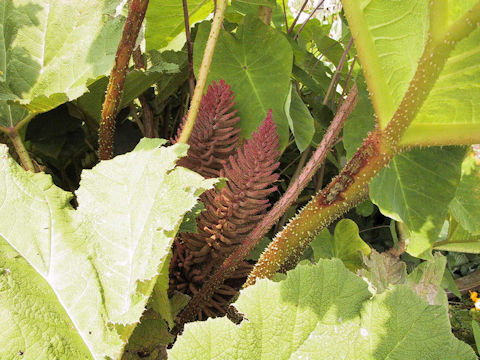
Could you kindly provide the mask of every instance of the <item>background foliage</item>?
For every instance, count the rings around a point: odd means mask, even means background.
[[[227,9],[206,83],[224,79],[235,95],[234,111],[240,118],[240,144],[254,132],[271,108],[281,149],[278,189],[267,197],[274,205],[296,180],[306,161],[319,144],[350,90],[358,86],[358,101],[331,153],[298,197],[247,258],[250,267],[289,220],[352,159],[369,132],[385,129],[400,105],[420,65],[431,36],[441,38],[462,25],[474,27],[450,52],[435,84],[400,141],[401,152],[370,182],[368,197],[314,237],[297,268],[243,290],[234,304],[228,317],[187,324],[183,335],[175,338],[177,316],[191,298],[185,293],[169,291],[169,271],[179,261],[170,251],[177,232],[192,232],[204,205],[197,198],[216,183],[174,163],[188,152],[185,144],[168,145],[166,140],[143,139],[147,126],[153,125],[155,138],[174,139],[193,95],[189,82],[198,74],[211,27],[212,1],[186,0],[190,34],[186,34],[184,9],[180,1],[151,2],[130,63],[116,119],[114,160],[97,162],[98,131],[105,94],[130,3],[117,0],[88,0],[80,3],[67,0],[0,0],[0,236],[0,357],[7,359],[162,359],[168,354],[171,359],[216,358],[235,359],[320,357],[325,358],[475,359],[476,341],[480,338],[476,312],[468,292],[480,288],[480,155],[475,143],[480,143],[480,29],[462,19],[469,11],[478,20],[480,7],[477,0],[454,1],[404,0],[343,1],[344,9],[326,2],[289,4],[273,0],[232,0]],[[19,135],[37,173],[21,169],[22,154],[12,135]]]

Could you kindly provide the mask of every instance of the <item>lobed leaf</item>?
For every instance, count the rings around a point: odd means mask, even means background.
[[[169,359],[230,359],[303,359],[307,358],[322,359],[437,359],[477,359],[472,349],[451,334],[446,306],[430,306],[405,285],[399,285],[374,297],[367,289],[367,284],[344,267],[339,259],[331,260],[322,260],[316,265],[302,265],[288,273],[286,279],[279,282],[263,279],[243,291],[234,306],[245,316],[241,325],[235,325],[225,318],[210,319],[205,322],[187,324],[183,333],[169,352]]]
[[[430,24],[430,13],[433,2],[427,0],[405,0],[392,5],[392,1],[369,0],[356,4],[352,1],[348,1],[345,7],[347,18],[357,24],[354,35],[359,53],[365,55],[360,57],[364,73],[369,82],[371,95],[380,127],[384,128],[391,119],[404,95],[417,68],[418,62],[426,43]],[[480,102],[472,100],[479,97],[478,79],[480,79],[480,28],[456,45],[438,79],[419,112],[400,141],[402,145],[442,145],[452,144],[452,138],[458,145],[480,141]],[[440,12],[431,15],[437,21],[431,30],[443,35],[448,31],[450,26],[474,6],[478,1],[472,0],[457,2],[449,0],[445,7],[447,11],[445,15]]]
[[[123,18],[106,15],[110,8],[118,4],[118,0],[89,0],[78,2],[66,0],[0,0],[0,58],[5,59],[0,62],[0,126],[12,127],[35,114],[50,110],[63,103],[78,97],[87,91],[87,86],[99,76],[106,74],[111,69],[123,26]],[[4,100],[14,101],[13,105]]]
[[[406,224],[410,231],[410,242],[406,250],[414,256],[429,258],[431,254],[431,250],[439,235],[448,211],[448,206],[454,197],[458,185],[460,181],[460,170],[465,151],[464,147],[452,147],[448,148],[437,148],[417,149],[397,155],[391,162],[389,167],[383,169],[370,185],[370,198],[380,209],[383,214]]]
[[[142,141],[133,152],[102,162],[91,170],[85,170],[77,193],[78,209],[74,210],[69,203],[72,195],[56,187],[49,176],[25,171],[8,156],[7,147],[1,146],[0,215],[5,220],[0,223],[0,259],[6,258],[7,262],[0,271],[2,312],[7,312],[10,320],[0,338],[0,348],[8,359],[21,351],[26,359],[118,359],[121,355],[127,339],[138,322],[158,277],[168,278],[167,271],[160,272],[184,214],[194,206],[199,195],[214,184],[215,180],[204,180],[201,176],[183,168],[174,168],[178,158],[186,154],[186,144],[158,148],[165,140],[152,139]],[[32,286],[25,280],[32,275]],[[37,310],[32,315],[31,306]],[[26,305],[18,308],[18,302]]]
[[[333,237],[327,229],[322,230],[314,239],[311,244],[313,251],[315,260],[317,261],[322,258],[339,258],[349,270],[355,271],[363,265],[362,256],[368,256],[371,252],[370,246],[363,241],[359,235],[359,229],[355,222],[349,219],[342,219],[336,224]]]
[[[464,161],[462,165],[462,173],[460,183],[456,191],[455,197],[450,204],[450,209],[454,217],[462,227],[473,235],[480,235],[480,161],[474,157],[472,152]]]
[[[266,116],[269,109],[273,110],[273,117],[277,126],[281,146],[286,147],[288,140],[288,123],[284,108],[285,101],[290,90],[290,79],[293,57],[291,47],[285,37],[272,28],[267,26],[255,17],[247,16],[237,30],[235,36],[223,30],[220,33],[211,65],[207,83],[223,79],[230,85],[235,96],[242,136],[248,138]],[[199,69],[209,31],[209,23],[202,23],[199,28],[195,42],[194,55],[194,61],[196,72]]]

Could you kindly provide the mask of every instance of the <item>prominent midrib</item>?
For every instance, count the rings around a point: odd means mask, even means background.
[[[43,278],[54,293],[56,297],[56,299],[64,310],[66,314],[77,331],[78,334],[89,351],[93,359],[97,359],[94,352],[89,343],[84,336],[80,330],[78,325],[68,310],[61,297],[54,286],[53,286],[46,273],[45,274],[41,271],[26,257],[23,254],[11,241],[8,241],[6,237],[3,237],[8,244],[18,253],[22,256],[22,257],[35,271],[38,274]],[[50,258],[50,262],[52,261]]]
[[[43,27],[42,51],[40,59],[40,73],[42,73],[45,66],[45,58],[46,44],[46,40],[48,28],[50,12],[50,8],[51,6],[50,2],[45,3],[46,12],[46,16],[44,28]]]

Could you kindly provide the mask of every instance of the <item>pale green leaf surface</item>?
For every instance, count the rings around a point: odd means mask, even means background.
[[[258,281],[255,285],[243,290],[235,306],[245,317],[241,325],[235,325],[225,318],[212,319],[202,322],[187,324],[183,333],[169,352],[169,359],[178,360],[226,359],[230,360],[285,359],[394,359],[425,360],[476,359],[474,351],[451,334],[446,307],[429,305],[403,284],[372,298],[366,283],[349,271],[337,260],[322,260],[316,265],[302,265],[288,273],[286,279],[278,282],[263,279]]]
[[[448,211],[448,205],[455,195],[456,188],[460,180],[460,170],[465,151],[463,147],[451,147],[449,148],[437,148],[417,149],[397,155],[390,163],[388,167],[383,169],[378,176],[373,179],[370,185],[370,198],[379,208],[383,214],[406,224],[410,231],[410,242],[406,250],[413,256],[429,258],[433,244],[437,239]]]
[[[457,224],[454,221],[449,224],[453,228],[449,230],[448,238],[444,240],[439,241],[434,244],[434,248],[437,250],[441,250],[459,252],[464,252],[469,253],[480,254],[480,235],[473,235],[464,229],[463,229],[461,225]]]
[[[183,168],[174,168],[175,160],[187,153],[184,145],[159,148],[163,140],[151,139],[142,141],[135,151],[101,163],[92,169],[84,171],[77,195],[79,206],[76,211],[68,204],[72,195],[53,185],[49,175],[26,172],[8,156],[6,146],[1,147],[0,216],[13,220],[0,223],[2,255],[17,251],[24,260],[21,267],[38,274],[36,281],[44,287],[49,286],[55,294],[35,293],[31,296],[49,302],[49,309],[63,308],[63,313],[46,315],[63,319],[66,313],[72,324],[66,333],[58,332],[67,325],[57,328],[59,347],[65,344],[66,353],[59,357],[55,353],[41,359],[73,359],[68,349],[68,343],[78,344],[76,351],[83,352],[86,345],[93,359],[118,358],[131,329],[139,320],[184,214],[193,207],[200,193],[213,186],[214,180],[204,180],[201,176]],[[38,331],[28,335],[19,328],[5,336],[0,337],[0,348],[10,356],[18,351],[18,339],[25,341],[25,358],[39,359],[38,348],[49,349],[49,343]],[[23,311],[9,310],[15,317],[13,323],[25,322],[30,311],[27,307]],[[15,293],[15,299],[29,298],[28,292],[34,290],[28,286]],[[34,329],[40,326],[33,318],[25,323],[25,327]],[[84,341],[81,347],[74,338],[78,335]],[[10,297],[6,299],[12,304],[17,303]],[[117,329],[114,324],[126,326]]]
[[[367,24],[367,28],[361,29],[363,38],[373,42],[376,54],[369,56],[379,62],[380,69],[372,69],[373,62],[362,65],[364,72],[375,78],[385,91],[380,94],[371,94],[382,99],[380,126],[385,127],[402,99],[415,72],[426,42],[429,25],[429,0],[411,0],[397,1],[392,7],[392,1],[370,0],[361,2],[363,17]],[[480,89],[478,85],[480,74],[480,28],[458,44],[451,54],[434,87],[428,96],[418,114],[401,140],[401,144],[407,145],[424,144],[451,144],[451,137],[457,135],[466,143],[478,142],[480,138],[480,102],[474,100],[480,98]],[[446,24],[450,25],[466,13],[476,2],[475,0],[461,1],[448,0],[448,11]]]
[[[309,110],[299,95],[295,87],[291,86],[291,90],[285,103],[285,111],[290,129],[294,136],[297,147],[301,153],[311,144],[315,131],[314,120]]]
[[[420,111],[402,138],[401,143],[407,145],[419,143],[448,144],[452,136],[459,136],[465,139],[465,143],[471,143],[480,142],[480,93],[480,89],[478,85],[480,80],[480,28],[458,44],[452,53],[432,90]]]
[[[80,360],[93,359],[83,340],[75,330],[73,324],[65,310],[58,301],[54,292],[40,275],[11,246],[7,244],[4,238],[0,236],[0,315],[2,320],[0,324],[0,359],[23,359],[27,360],[48,359],[67,359],[67,354],[73,358]]]
[[[478,0],[465,0],[461,1],[453,0],[448,0],[448,23],[451,24],[458,20],[460,17],[464,15],[466,10],[472,8]]]
[[[322,258],[338,258],[342,260],[346,267],[353,271],[354,271],[361,267],[363,263],[362,258],[362,254],[367,256],[370,254],[371,250],[370,246],[363,241],[359,235],[359,229],[355,222],[349,219],[342,219],[336,225],[333,237],[327,229],[324,229],[320,234],[315,237],[311,244],[313,251],[315,260],[317,261]]]
[[[290,90],[290,79],[293,57],[291,47],[283,35],[254,17],[247,16],[239,27],[235,36],[221,30],[209,74],[207,84],[215,80],[223,79],[230,85],[235,97],[236,108],[241,119],[239,124],[242,136],[248,138],[264,119],[269,109],[273,109],[273,116],[280,139],[281,146],[285,147],[288,141],[288,122],[284,108],[285,101]],[[210,27],[208,23],[202,23],[199,28],[195,42],[194,57],[195,68],[198,73]]]
[[[20,103],[33,114],[47,111],[69,100],[77,98],[87,90],[87,85],[98,77],[107,73],[111,68],[123,25],[122,19],[109,17],[103,14],[103,9],[117,3],[117,0],[89,0],[78,2],[63,0],[1,0],[0,5],[0,62],[1,79],[4,83],[1,97],[5,99],[5,94],[13,94],[17,96]],[[0,112],[0,125],[9,127],[18,124],[23,118],[13,116],[8,112]]]
[[[185,27],[182,1],[172,0],[166,0],[164,1],[154,1],[149,4],[146,15],[146,24],[145,37],[147,50],[159,50],[168,46],[178,35],[182,36],[179,42],[182,46],[185,41]],[[205,19],[213,10],[213,3],[208,0],[188,0],[187,3],[188,8],[190,25]]]
[[[462,165],[462,173],[460,183],[457,189],[455,197],[450,204],[450,209],[454,217],[462,227],[473,235],[480,235],[480,162],[476,159],[472,152],[464,161]]]
[[[384,97],[390,97],[391,108],[385,110],[386,117],[379,119],[383,128],[387,124],[404,95],[415,72],[418,60],[422,54],[429,24],[428,17],[428,6],[429,0],[409,0],[397,1],[393,7],[391,1],[373,0],[363,5],[363,14],[368,25],[367,32],[374,44],[376,53],[382,72],[374,74],[377,79],[384,82],[389,93],[375,94]],[[370,72],[369,64],[362,64],[364,72]]]

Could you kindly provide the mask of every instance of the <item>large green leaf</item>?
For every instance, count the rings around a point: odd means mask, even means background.
[[[0,325],[0,358],[12,358],[21,351],[26,359],[118,359],[131,332],[141,316],[183,216],[196,202],[198,196],[213,184],[212,180],[205,180],[199,175],[183,168],[174,168],[176,159],[186,154],[186,146],[158,147],[164,140],[143,140],[133,152],[101,163],[91,170],[84,170],[77,196],[79,206],[75,211],[69,203],[72,195],[56,187],[48,175],[28,173],[7,156],[8,150],[5,146],[1,147],[0,210],[0,260],[0,310],[8,320]]]
[[[118,4],[119,0],[89,0],[77,2],[66,0],[0,0],[0,72],[0,99],[9,98],[19,105],[9,105],[4,101],[0,101],[0,125],[7,127],[15,126],[22,120],[34,114],[47,111],[69,100],[77,98],[87,90],[87,85],[95,80],[98,76],[106,74],[111,69],[122,28],[122,18],[104,14],[114,5]]]
[[[285,103],[285,111],[290,129],[294,136],[297,147],[301,153],[311,144],[315,131],[314,120],[309,110],[302,100],[295,87],[291,86],[290,92]]]
[[[124,108],[136,98],[157,82],[167,82],[172,78],[180,77],[185,78],[180,73],[180,67],[184,67],[186,60],[186,56],[178,51],[178,53],[169,51],[161,54],[157,52],[151,52],[149,57],[149,67],[147,71],[139,70],[133,70],[127,73],[119,109]],[[88,91],[75,101],[76,105],[81,109],[83,113],[100,122],[102,108],[109,79],[108,77],[102,77],[88,87]]]
[[[373,130],[375,125],[374,112],[369,96],[365,81],[362,75],[357,79],[358,93],[358,100],[356,105],[350,116],[346,121],[343,132],[343,142],[347,153],[347,157],[351,158],[355,153],[367,136],[368,132]]]
[[[429,258],[433,243],[437,240],[448,211],[448,206],[454,197],[460,178],[462,160],[466,150],[461,147],[451,147],[449,148],[437,148],[417,149],[397,155],[391,162],[389,167],[383,169],[377,177],[370,183],[370,198],[380,209],[382,213],[398,221],[404,222],[410,230],[410,241],[407,250],[411,255]]]
[[[379,105],[377,113],[381,128],[388,123],[403,97],[415,72],[426,42],[429,25],[429,6],[434,3],[428,0],[387,1],[383,0],[363,0],[359,5],[351,0],[345,10],[349,19],[357,24],[354,36],[360,51],[368,52],[361,65],[365,74],[375,82],[380,90],[372,94],[378,101]],[[460,42],[451,54],[434,87],[414,120],[401,141],[404,145],[425,144],[450,144],[453,137],[458,136],[465,143],[480,141],[480,102],[471,99],[479,99],[480,89],[477,84],[480,76],[480,29],[476,29],[471,35]],[[441,18],[435,26],[444,26],[437,32],[447,32],[450,25],[469,10],[478,1],[448,1],[447,20],[443,23]],[[432,16],[442,17],[440,12]]]
[[[462,166],[462,174],[460,183],[457,189],[455,197],[450,204],[450,207],[452,214],[465,230],[469,231],[473,235],[480,235],[480,164],[479,160],[475,158],[472,152],[465,160]]]
[[[478,30],[457,45],[435,85],[419,113],[403,137],[401,143],[406,144],[427,143],[448,144],[452,136],[460,136],[468,142],[480,142],[480,101],[471,100],[480,98],[480,89],[478,85],[480,78],[480,30]]]
[[[447,236],[445,239],[440,239],[434,244],[434,248],[438,250],[443,250],[450,251],[471,253],[480,254],[480,235],[473,235],[467,231],[459,224],[455,221],[451,220],[449,224],[449,228]]]
[[[315,237],[311,244],[314,253],[314,257],[317,261],[322,258],[338,258],[342,260],[346,267],[353,271],[354,271],[361,267],[363,262],[363,256],[367,256],[370,254],[371,250],[370,246],[363,241],[359,235],[359,229],[355,222],[349,219],[342,219],[336,224],[333,237],[326,228]]]
[[[277,126],[281,146],[285,147],[288,141],[288,123],[284,108],[285,101],[290,90],[290,79],[293,57],[291,47],[285,37],[272,28],[267,26],[257,18],[247,16],[237,30],[235,36],[222,30],[220,34],[211,66],[207,83],[216,80],[223,79],[230,85],[235,97],[236,106],[240,119],[241,134],[245,137],[250,137],[252,133],[264,119],[269,109],[273,109],[273,118]],[[202,23],[196,37],[194,53],[195,67],[198,72],[210,28],[208,23]]]
[[[405,285],[399,285],[373,297],[367,289],[367,284],[345,268],[339,260],[321,260],[318,265],[300,266],[288,273],[286,280],[278,282],[263,279],[242,292],[235,306],[245,317],[241,325],[235,325],[225,318],[214,319],[185,325],[185,330],[169,353],[169,359],[197,359],[226,359],[230,360],[283,359],[405,359],[413,360],[442,359],[476,359],[473,349],[452,336],[446,307],[429,305]]]
[[[184,15],[182,1],[174,0],[165,0],[163,1],[153,1],[149,3],[146,15],[146,26],[145,35],[147,50],[159,50],[165,48],[174,40],[176,40],[175,50],[179,50],[183,45],[185,41],[185,30]],[[213,11],[213,3],[208,0],[187,0],[190,24],[203,20]]]
[[[448,147],[444,148],[434,148],[416,149],[396,155],[388,167],[382,170],[376,178],[370,183],[370,198],[379,208],[383,214],[406,224],[410,231],[410,243],[407,251],[413,255],[428,257],[433,244],[437,239],[448,211],[448,207],[455,195],[460,178],[460,172],[465,151],[462,147]],[[370,131],[374,129],[373,110],[362,77],[359,82],[359,98],[357,106],[346,123],[344,133],[344,143],[347,150],[348,158],[352,156]]]

